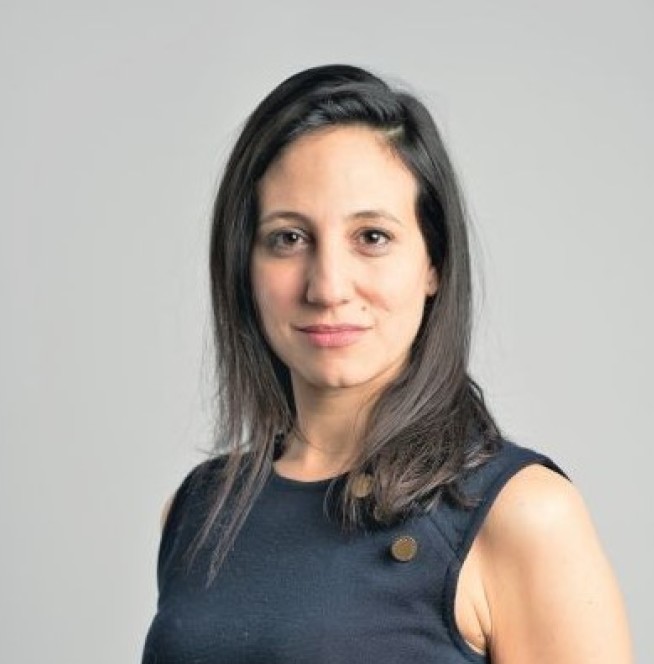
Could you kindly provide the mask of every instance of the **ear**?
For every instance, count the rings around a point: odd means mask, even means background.
[[[426,289],[425,291],[427,296],[433,296],[437,292],[439,281],[437,272],[436,268],[432,265],[429,270],[426,285]]]

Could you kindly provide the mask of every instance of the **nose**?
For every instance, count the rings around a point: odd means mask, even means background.
[[[332,242],[323,242],[321,245],[316,244],[307,269],[306,299],[308,303],[326,306],[333,306],[347,302],[351,298],[353,289],[352,282],[352,276],[347,253],[343,248]]]

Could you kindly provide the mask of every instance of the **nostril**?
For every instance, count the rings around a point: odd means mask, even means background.
[[[321,278],[312,280],[307,284],[306,295],[307,299],[311,302],[331,305],[335,303],[340,303],[349,299],[349,288],[345,281],[332,278],[328,279]]]

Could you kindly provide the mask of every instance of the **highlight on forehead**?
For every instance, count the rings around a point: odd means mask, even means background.
[[[257,188],[268,170],[275,165],[292,146],[303,139],[344,129],[348,129],[352,128],[367,131],[376,136],[380,145],[387,148],[396,156],[398,156],[397,149],[398,140],[405,136],[405,129],[402,124],[385,127],[374,126],[364,122],[346,122],[344,123],[334,123],[321,126],[304,132],[294,137],[281,148],[274,156],[265,169],[264,173],[258,178],[257,184]]]

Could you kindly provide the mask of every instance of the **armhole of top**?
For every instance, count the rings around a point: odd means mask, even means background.
[[[490,661],[488,653],[482,654],[470,646],[461,633],[456,622],[455,607],[455,601],[461,569],[473,543],[485,520],[495,500],[508,481],[521,470],[530,465],[542,465],[556,472],[569,480],[568,476],[559,466],[546,456],[538,453],[525,450],[526,454],[519,454],[504,467],[487,487],[480,504],[473,508],[473,514],[467,526],[447,572],[444,589],[444,604],[446,624],[451,637],[461,652],[468,660],[479,664]]]

